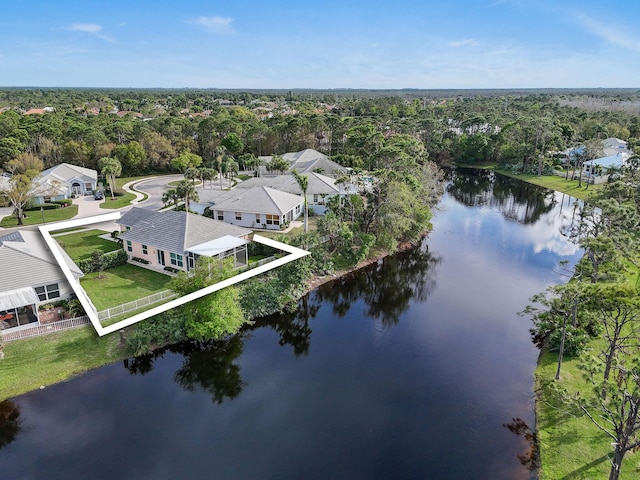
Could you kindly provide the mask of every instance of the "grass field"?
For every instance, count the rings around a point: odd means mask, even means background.
[[[77,232],[56,236],[55,239],[71,258],[75,262],[91,258],[93,251],[108,252],[120,249],[119,243],[98,237],[106,233],[101,230],[83,230]]]
[[[81,279],[81,285],[88,294],[98,311],[123,304],[167,289],[170,276],[133,265],[128,264],[107,270],[101,273],[102,278],[97,278],[98,273],[90,273]]]
[[[609,456],[612,452],[611,439],[598,429],[581,411],[561,407],[560,402],[554,402],[553,386],[557,363],[557,352],[547,352],[542,355],[536,373],[536,388],[538,392],[538,400],[536,406],[538,438],[542,465],[540,478],[545,480],[566,479],[579,480],[608,478],[610,467]],[[579,362],[576,358],[564,359],[560,377],[556,384],[567,389],[570,395],[580,391],[581,396],[591,395],[591,388],[578,367]],[[620,478],[626,480],[640,478],[640,453],[630,453],[625,456]],[[592,345],[597,347],[597,341]]]
[[[28,218],[23,218],[23,225],[42,225],[44,216],[44,223],[49,223],[71,219],[78,214],[78,205],[71,205],[63,208],[39,211],[40,210],[25,212]],[[7,228],[12,228],[18,226],[17,218],[14,215],[9,217],[4,217],[0,222],[0,227]]]
[[[497,173],[522,180],[526,182],[534,184],[570,195],[578,199],[586,200],[588,196],[594,192],[598,191],[601,187],[600,185],[589,185],[588,188],[584,182],[582,186],[578,186],[578,180],[567,180],[561,177],[553,175],[549,176],[540,176],[529,174],[515,174],[499,169],[494,169]]]
[[[88,326],[34,338],[6,343],[4,347],[5,358],[0,363],[0,400],[13,397],[44,386],[48,386],[65,380],[89,370],[118,360],[127,356],[121,346],[117,334],[99,338],[92,326]]]

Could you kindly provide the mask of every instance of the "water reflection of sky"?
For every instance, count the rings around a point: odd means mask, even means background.
[[[437,228],[453,232],[459,232],[472,242],[475,248],[480,249],[487,255],[501,254],[508,256],[510,260],[526,263],[537,268],[555,268],[559,260],[568,260],[572,262],[580,257],[580,248],[565,237],[562,232],[572,223],[573,207],[558,203],[549,212],[541,214],[539,219],[535,223],[523,225],[506,217],[502,211],[493,207],[484,206],[466,207],[447,195],[442,202],[442,207],[447,211],[447,215],[436,219]],[[560,201],[560,194],[556,194]]]

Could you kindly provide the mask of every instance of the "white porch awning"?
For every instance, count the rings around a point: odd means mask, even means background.
[[[8,310],[20,307],[22,306],[35,304],[39,302],[39,299],[32,286],[8,291],[0,292],[0,311]]]
[[[187,251],[201,256],[213,257],[230,250],[247,244],[250,242],[241,238],[240,238],[227,235],[220,238],[203,243],[187,249]]]

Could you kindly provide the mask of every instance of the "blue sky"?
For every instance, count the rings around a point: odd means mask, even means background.
[[[640,2],[636,0],[460,0],[436,1],[325,0],[321,2],[282,0],[179,0],[3,0],[0,18],[0,86],[257,88],[505,88],[640,87]]]

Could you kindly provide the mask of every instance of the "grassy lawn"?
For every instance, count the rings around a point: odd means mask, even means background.
[[[120,249],[119,243],[101,238],[98,235],[105,235],[103,230],[93,230],[84,230],[74,233],[66,234],[57,236],[56,240],[71,258],[76,262],[80,260],[89,259],[94,251],[109,252]]]
[[[549,176],[539,176],[531,174],[514,174],[498,169],[494,169],[497,173],[514,178],[517,178],[526,182],[534,184],[570,195],[578,199],[585,200],[590,194],[599,190],[602,185],[590,185],[587,189],[585,183],[579,188],[577,180],[567,180],[561,177],[553,175]]]
[[[105,195],[105,200],[100,204],[100,208],[107,209],[117,209],[125,207],[131,204],[131,203],[136,197],[136,195],[132,193],[126,193],[121,196],[116,196],[113,200],[109,195]]]
[[[167,289],[171,277],[163,274],[132,265],[128,264],[113,268],[101,273],[102,278],[98,279],[96,273],[88,274],[81,279],[81,284],[91,299],[98,311],[123,304]]]
[[[552,386],[557,366],[557,352],[546,352],[541,357],[536,373],[536,387],[538,391],[538,400],[536,404],[537,427],[541,458],[541,479],[547,480],[560,479],[607,479],[610,468],[609,456],[612,452],[611,439],[599,430],[586,416],[578,412],[560,408],[553,400]],[[578,367],[578,359],[564,359],[559,384],[572,393],[578,392],[585,397],[592,391],[590,385],[583,377]],[[620,479],[636,479],[640,474],[640,453],[629,453],[625,456]]]
[[[43,214],[44,216],[44,222],[47,223],[56,222],[70,219],[77,215],[78,211],[78,205],[69,205],[71,206],[56,209],[39,211],[40,210],[25,212],[28,217],[23,219],[24,225],[38,225],[43,223]],[[7,228],[17,227],[18,223],[15,216],[8,217],[4,217],[0,222],[0,227]]]
[[[120,348],[118,334],[99,338],[92,326],[88,326],[33,338],[5,343],[4,347],[5,357],[0,363],[0,400],[13,397],[44,386],[48,386],[70,378],[89,370],[108,364],[126,357],[126,353]]]

